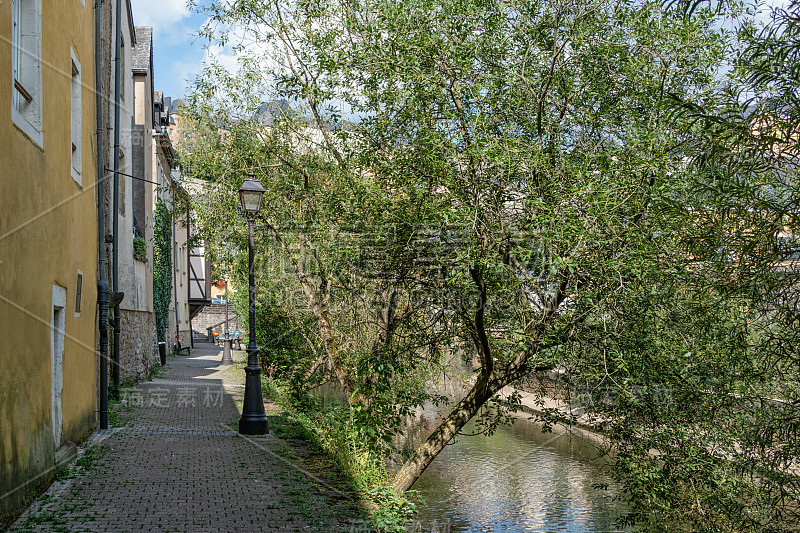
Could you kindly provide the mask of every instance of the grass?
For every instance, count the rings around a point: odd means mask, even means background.
[[[4,516],[0,522],[0,533],[6,531],[23,512],[25,508],[30,507],[28,514],[19,524],[15,531],[22,533],[32,533],[42,530],[44,525],[51,533],[66,533],[70,531],[66,521],[62,516],[65,512],[70,513],[78,510],[83,505],[74,505],[70,507],[65,507],[58,515],[46,507],[56,501],[50,494],[40,493],[37,500],[37,493],[31,491],[25,499],[25,506],[17,514]],[[62,466],[57,469],[55,475],[56,481],[64,481],[75,478],[82,470],[94,466],[98,458],[98,453],[104,449],[104,445],[90,444],[84,448],[83,453],[71,466]]]
[[[42,524],[49,524],[49,530],[57,533],[70,531],[62,524],[66,523],[43,508],[55,501],[51,495],[45,494],[49,487],[44,487],[39,491],[28,491],[18,511],[0,516],[0,533],[4,533],[30,506],[35,504],[39,510],[29,514],[19,525],[17,531],[23,533],[39,531]],[[74,478],[81,470],[92,467],[97,461],[99,452],[105,449],[105,445],[89,444],[84,448],[81,456],[70,466],[64,465],[56,469],[54,477],[56,481],[64,481]]]
[[[321,443],[318,434],[311,425],[304,423],[300,414],[280,401],[282,409],[274,410],[268,415],[271,434],[279,440],[272,448],[276,454],[293,465],[297,471],[278,472],[277,476],[288,489],[292,508],[291,515],[295,518],[313,521],[313,527],[329,531],[330,515],[319,511],[327,506],[334,511],[342,525],[347,524],[344,531],[354,531],[351,524],[363,525],[371,522],[362,492],[358,491],[350,475]],[[263,381],[262,392],[265,398],[280,400],[280,393],[267,381]],[[363,531],[374,531],[368,527]]]
[[[45,491],[46,487],[39,491],[29,490],[26,492],[19,509],[13,512],[0,516],[0,533],[5,532],[19,517],[25,510],[30,505],[35,501],[37,496]]]
[[[95,465],[98,458],[98,452],[105,449],[105,445],[94,444],[90,444],[84,447],[80,457],[76,459],[74,463],[70,466],[66,465],[58,468],[55,475],[55,480],[62,481],[74,478],[78,473]],[[39,499],[39,504],[46,504],[52,500],[48,495]]]
[[[332,467],[344,474],[350,489],[356,492],[361,500],[369,501],[370,521],[370,531],[389,532],[405,531],[405,526],[416,512],[415,504],[406,497],[395,495],[382,459],[359,444],[359,439],[346,410],[341,408],[309,414],[294,405],[279,384],[264,377],[262,389],[264,396],[273,399],[285,409],[280,415],[270,417],[270,427],[276,436],[286,439],[300,439],[309,443],[311,447],[330,459]],[[309,462],[301,458],[292,462],[306,470],[314,470],[314,465],[304,465]]]
[[[85,447],[81,456],[75,462],[76,466],[83,468],[89,468],[95,465],[98,458],[98,452],[106,449],[105,445],[92,444]]]
[[[66,521],[56,515],[51,511],[45,510],[41,510],[35,513],[30,513],[20,525],[17,530],[21,533],[34,532],[41,530],[41,526],[47,524],[51,532],[58,533],[68,533],[69,531],[66,525]]]
[[[119,399],[113,400],[109,399],[108,419],[109,427],[122,427],[127,423],[122,419],[121,411],[131,409]]]
[[[0,533],[4,533],[22,514],[25,510],[35,503],[39,507],[39,512],[31,512],[19,526],[17,530],[23,533],[38,531],[45,522],[51,526],[50,530],[56,532],[68,532],[63,520],[53,516],[54,513],[41,509],[54,502],[54,498],[46,493],[48,487],[44,487],[39,491],[29,491],[26,495],[20,508],[17,512],[7,514],[0,517]],[[81,470],[89,468],[95,465],[99,457],[99,452],[105,450],[106,446],[99,444],[89,444],[83,448],[81,456],[70,466],[65,465],[58,468],[55,473],[55,481],[63,481],[74,478]]]
[[[73,469],[70,466],[64,465],[57,468],[55,474],[55,479],[59,481],[63,481],[67,479],[71,479],[74,475]]]
[[[163,377],[166,371],[166,369],[157,362],[150,370],[147,377],[146,376],[145,381],[151,381],[155,379]]]

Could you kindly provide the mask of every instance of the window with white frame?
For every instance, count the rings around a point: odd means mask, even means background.
[[[42,88],[41,65],[41,0],[11,0],[12,17],[12,119],[15,125],[41,147],[43,143],[42,134]]]
[[[71,113],[71,174],[74,180],[81,185],[82,167],[82,158],[81,141],[82,137],[81,124],[82,109],[81,98],[81,86],[80,65],[73,51],[71,51],[71,105],[70,109]]]

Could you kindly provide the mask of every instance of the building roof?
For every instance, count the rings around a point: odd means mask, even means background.
[[[182,99],[173,99],[172,97],[164,96],[164,107],[169,110],[173,114],[177,114],[180,106],[182,105],[183,101]]]
[[[273,126],[276,118],[279,118],[291,112],[288,100],[280,100],[267,103],[262,103],[256,112],[257,119],[263,124],[267,126]]]
[[[132,71],[145,72],[152,70],[152,27],[148,26],[135,26],[136,45],[132,49]]]

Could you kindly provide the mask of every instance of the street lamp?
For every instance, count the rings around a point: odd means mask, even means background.
[[[260,435],[267,434],[269,430],[268,423],[263,404],[261,388],[261,369],[258,359],[259,351],[256,344],[255,321],[254,252],[254,220],[260,210],[264,189],[258,180],[256,180],[254,174],[250,173],[240,189],[239,193],[243,211],[247,217],[249,237],[249,340],[247,348],[248,363],[245,369],[246,375],[245,390],[242,417],[239,422],[239,433],[246,435]]]

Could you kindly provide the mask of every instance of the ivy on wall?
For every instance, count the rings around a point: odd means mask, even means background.
[[[147,261],[147,244],[144,238],[138,237],[134,237],[133,242],[134,257],[139,260],[143,261]]]
[[[171,243],[172,239],[171,226],[171,217],[166,205],[158,198],[155,211],[154,236],[154,263],[153,290],[157,337],[159,342],[164,342],[166,338],[166,332],[168,323],[169,307],[171,295]]]

